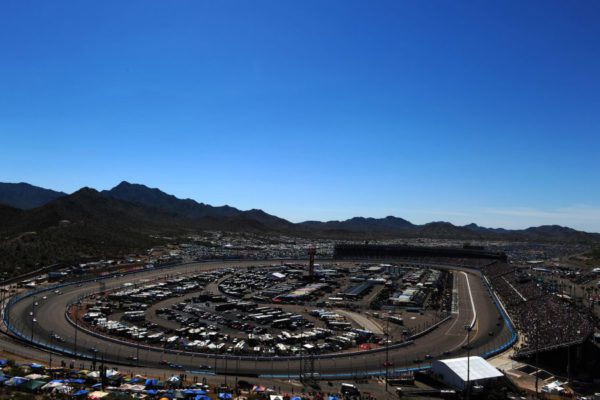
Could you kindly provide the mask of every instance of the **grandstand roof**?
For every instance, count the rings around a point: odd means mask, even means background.
[[[474,382],[502,377],[502,373],[481,357],[471,356],[469,362],[467,357],[458,358],[434,361],[432,365],[432,370],[436,373],[441,374],[446,382],[460,388],[464,387],[468,377],[470,382]],[[470,368],[470,374],[466,373]],[[469,369],[467,367],[469,363]]]

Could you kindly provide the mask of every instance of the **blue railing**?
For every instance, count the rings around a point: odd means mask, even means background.
[[[90,355],[59,346],[37,340],[32,341],[30,337],[19,330],[10,322],[10,309],[16,303],[30,297],[36,296],[42,293],[52,291],[75,284],[94,282],[119,276],[146,272],[150,269],[138,270],[97,277],[75,282],[63,283],[24,293],[11,298],[4,308],[3,320],[9,331],[21,340],[29,342],[39,347],[78,358],[93,360]],[[505,351],[514,345],[518,339],[518,333],[496,294],[491,287],[488,281],[484,278],[488,290],[492,297],[494,303],[509,330],[511,337],[507,342],[494,349],[488,351],[480,356],[484,358],[490,358]],[[243,356],[233,357],[224,355],[208,354],[201,354],[210,358],[238,360],[295,361],[308,360],[308,357],[295,356],[279,357],[255,357]],[[377,370],[354,373],[320,374],[323,379],[349,378],[360,376],[385,376],[385,370]],[[392,369],[388,370],[388,374],[396,374],[427,370],[431,366]],[[259,376],[265,378],[300,378],[300,374],[267,374]],[[352,353],[316,355],[313,359],[327,359],[355,355]],[[411,344],[413,339],[423,335],[419,334],[407,341],[390,346],[390,349],[399,348]],[[166,352],[183,355],[198,355],[198,353],[166,349]],[[165,265],[152,268],[153,270],[170,268],[188,264],[196,264],[192,262],[173,265]],[[451,317],[447,317],[425,331],[430,332]],[[373,353],[383,351],[381,348],[359,352],[363,354]],[[156,350],[158,349],[150,346],[140,345],[139,347],[145,349]],[[105,338],[107,337],[86,329],[86,332]],[[116,342],[131,343],[108,337]],[[479,269],[472,269],[480,273]]]

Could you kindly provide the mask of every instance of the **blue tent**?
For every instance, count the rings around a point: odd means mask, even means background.
[[[29,381],[29,379],[22,377],[12,377],[7,383],[7,385],[17,387],[28,381]]]
[[[207,393],[207,391],[202,389],[195,389],[194,391],[196,395],[206,395]]]
[[[293,397],[289,400],[302,400],[302,398],[300,397],[295,396],[297,397]]]
[[[8,361],[5,359],[0,359],[0,366],[4,366],[7,365]]]
[[[131,379],[130,383],[133,384],[135,384],[142,381],[142,379],[140,378],[136,378],[138,377]]]
[[[33,369],[42,369],[43,367],[42,365],[35,363],[30,363],[29,366]]]
[[[72,383],[81,384],[85,384],[85,379],[73,379],[69,381]]]
[[[211,400],[210,397],[209,397],[205,395],[197,395],[195,398],[195,400]]]
[[[150,395],[154,395],[158,394],[158,390],[154,389],[149,389],[151,390],[146,390],[146,393]]]
[[[158,383],[158,379],[146,379],[145,384],[145,386],[156,386]]]
[[[223,400],[228,399],[232,399],[232,397],[233,397],[231,393],[227,393],[223,392],[224,393],[219,393],[218,398]]]
[[[80,390],[76,392],[72,395],[77,396],[85,396],[89,393],[88,390]]]
[[[339,400],[339,397],[338,396],[330,395],[329,397],[328,395],[328,400]]]

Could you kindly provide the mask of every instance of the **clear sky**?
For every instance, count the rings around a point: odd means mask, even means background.
[[[343,219],[358,215],[378,217],[396,215],[420,223],[443,219],[460,225],[473,222],[486,226],[515,228],[554,223],[600,232],[600,1],[306,1],[39,1],[5,0],[0,5],[0,181],[30,183],[71,193],[84,185],[106,190],[124,179],[215,205],[228,204],[244,209],[259,208],[293,221]]]

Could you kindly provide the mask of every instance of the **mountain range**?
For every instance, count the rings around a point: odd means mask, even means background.
[[[66,193],[55,191],[34,186],[27,183],[0,183],[0,204],[23,209],[29,209],[42,206],[60,197],[66,196]]]
[[[473,224],[457,226],[447,222],[433,222],[422,225],[417,225],[398,217],[373,218],[357,217],[342,221],[309,221],[294,223],[257,209],[244,211],[228,205],[214,206],[188,199],[181,199],[157,189],[124,181],[111,189],[100,192],[90,188],[83,188],[69,195],[23,183],[0,183],[0,235],[10,237],[28,232],[37,232],[55,228],[82,224],[95,231],[112,232],[113,236],[128,235],[153,235],[178,234],[206,230],[271,232],[333,238],[413,237],[469,239],[586,242],[600,242],[600,234],[589,233],[555,225],[533,227],[522,230],[515,230],[487,228]]]

